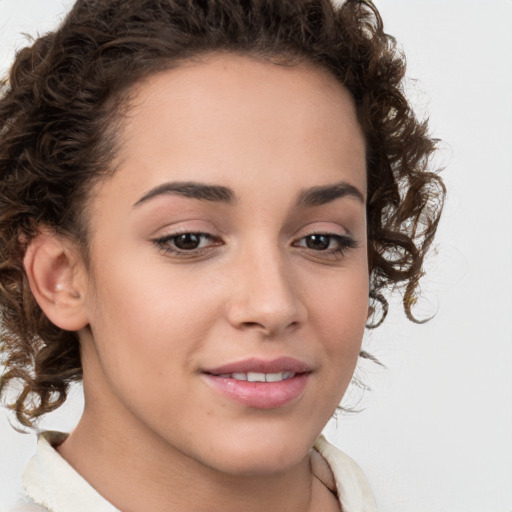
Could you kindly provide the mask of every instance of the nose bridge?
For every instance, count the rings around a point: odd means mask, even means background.
[[[236,293],[232,298],[230,313],[230,321],[238,327],[250,327],[264,331],[268,335],[274,334],[293,325],[297,325],[304,321],[306,311],[298,295],[291,266],[286,254],[277,243],[267,242],[252,244],[238,254],[236,278],[237,282],[235,286]]]

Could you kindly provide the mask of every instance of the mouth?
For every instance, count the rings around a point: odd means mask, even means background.
[[[259,382],[279,382],[293,378],[296,374],[295,372],[285,371],[286,372],[269,373],[253,372],[241,373],[221,374],[217,376],[219,377],[233,379],[238,381]]]
[[[293,358],[285,357],[268,361],[253,358],[240,361],[202,372],[203,377],[210,386],[224,398],[243,406],[258,409],[277,409],[298,401],[305,393],[312,371],[310,366]]]

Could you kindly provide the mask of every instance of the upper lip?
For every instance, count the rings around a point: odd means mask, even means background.
[[[202,372],[214,375],[255,372],[262,373],[278,373],[283,372],[304,373],[311,372],[311,367],[307,363],[291,357],[281,357],[271,360],[266,360],[258,358],[250,358],[230,363],[217,367],[204,370]]]

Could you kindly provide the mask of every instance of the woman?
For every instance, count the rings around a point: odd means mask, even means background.
[[[365,325],[379,325],[386,313],[385,291],[396,284],[405,286],[404,307],[410,319],[423,259],[436,231],[444,193],[440,179],[427,168],[434,145],[425,125],[416,120],[401,92],[404,64],[372,3],[350,0],[337,7],[325,0],[243,2],[79,0],[60,28],[19,53],[1,98],[0,197],[2,340],[7,358],[1,389],[18,380],[24,388],[11,405],[24,426],[64,403],[69,382],[83,379],[86,408],[72,434],[42,433],[37,452],[24,473],[25,505],[56,512],[67,510],[238,510],[351,511],[376,510],[368,483],[355,463],[318,436],[349,385],[359,355]]]

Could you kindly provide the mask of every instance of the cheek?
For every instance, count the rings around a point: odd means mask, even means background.
[[[356,269],[341,269],[339,272],[325,278],[320,285],[311,283],[309,287],[310,293],[310,311],[321,319],[326,328],[337,330],[341,334],[351,337],[351,333],[363,332],[367,320],[369,291],[368,274],[365,264],[357,262]]]
[[[164,267],[142,259],[118,258],[115,265],[104,265],[96,269],[91,324],[98,348],[108,360],[115,360],[118,367],[122,359],[129,368],[140,368],[145,372],[151,365],[154,372],[159,367],[162,371],[174,362],[186,359],[200,344],[215,315],[215,310],[218,306],[214,290],[203,280],[192,279],[186,272],[172,272]]]
[[[357,361],[366,324],[368,311],[368,274],[365,266],[361,265],[357,272],[347,272],[339,276],[325,281],[322,286],[317,288],[315,294],[311,296],[310,318],[312,323],[312,328],[320,335],[326,355],[334,372],[344,376],[348,384]]]
[[[137,268],[119,261],[115,268],[99,268],[94,280],[99,283],[95,288],[95,308],[90,322],[92,331],[95,356],[93,367],[100,372],[107,386],[124,406],[137,416],[141,414],[148,417],[165,415],[168,409],[162,407],[162,400],[173,409],[184,407],[183,400],[187,395],[183,387],[186,377],[192,370],[192,355],[202,344],[204,325],[197,322],[197,308],[203,306],[190,300],[189,294],[180,296],[176,282],[171,286],[162,272],[155,273],[149,265],[142,265]]]

